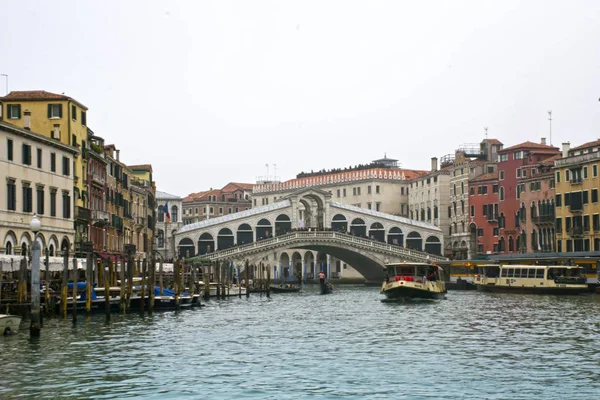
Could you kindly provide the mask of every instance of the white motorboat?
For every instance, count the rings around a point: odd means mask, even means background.
[[[21,316],[5,314],[0,314],[0,330],[5,336],[17,332],[21,321]]]

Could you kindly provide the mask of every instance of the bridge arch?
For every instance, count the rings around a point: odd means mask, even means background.
[[[362,237],[366,237],[366,225],[363,219],[359,218],[354,218],[356,219],[353,219],[350,225],[350,233],[355,236]]]
[[[441,242],[439,238],[435,236],[430,236],[426,239],[425,246],[425,252],[433,254],[440,255],[442,254],[442,246]]]
[[[347,218],[345,215],[341,214],[338,214],[334,215],[331,222],[331,226],[332,230],[342,232],[347,232],[348,230],[348,223]]]
[[[218,232],[217,237],[217,247],[215,247],[219,250],[223,250],[234,246],[234,236],[232,232],[229,228],[223,228]]]
[[[285,214],[281,214],[276,217],[275,226],[275,236],[277,236],[282,235],[286,233],[291,232],[292,228],[291,225],[291,221],[289,216]]]
[[[273,233],[272,225],[270,221],[265,218],[261,218],[258,222],[256,226],[256,236],[257,240],[266,239],[264,238],[272,237]]]
[[[195,255],[195,247],[193,242],[192,239],[188,238],[183,238],[179,243],[178,247],[179,249],[179,258],[184,258]]]
[[[279,268],[277,272],[277,277],[276,279],[280,280],[284,280],[287,276],[285,272],[288,268],[289,270],[290,260],[290,255],[286,252],[282,252],[279,259]]]
[[[406,247],[412,249],[418,250],[421,251],[423,247],[423,243],[421,235],[417,232],[416,231],[412,231],[407,235],[406,242]]]
[[[388,244],[392,244],[402,246],[404,245],[404,235],[402,231],[399,227],[393,226],[388,232]]]
[[[385,230],[382,224],[378,222],[375,222],[371,224],[368,237],[381,242],[385,242]]]
[[[253,231],[252,227],[248,224],[247,223],[243,223],[237,228],[236,239],[236,241],[237,245],[241,245],[251,243],[254,241],[253,238]]]
[[[213,236],[210,233],[206,232],[201,234],[198,240],[198,254],[203,255],[211,252],[215,250],[215,245]]]

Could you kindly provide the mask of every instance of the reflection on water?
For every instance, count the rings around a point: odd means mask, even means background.
[[[296,294],[273,294],[270,298],[255,296],[210,302],[203,309],[157,313],[150,316],[113,314],[109,323],[102,314],[88,319],[80,317],[75,327],[70,320],[46,319],[40,341],[29,340],[26,320],[19,335],[0,339],[0,398],[93,398],[256,398],[289,399],[320,397],[435,399],[477,398],[498,399],[554,399],[595,398],[600,391],[600,354],[597,350],[600,339],[600,295],[566,297],[502,295],[450,291],[447,300],[428,302],[381,303],[377,287],[337,287],[332,295],[320,296],[317,287],[309,287]]]

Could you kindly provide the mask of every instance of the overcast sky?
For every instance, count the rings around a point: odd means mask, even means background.
[[[251,183],[275,169],[282,180],[294,178],[297,173],[366,163],[385,155],[399,159],[404,168],[429,169],[431,157],[452,153],[462,143],[479,143],[484,137],[484,126],[507,146],[549,136],[548,110],[553,110],[552,143],[559,146],[565,140],[574,145],[600,138],[600,1],[272,1],[22,1],[1,0],[0,7],[3,34],[0,43],[0,73],[9,75],[9,90],[42,90],[69,95],[89,107],[88,124],[98,134],[121,149],[121,160],[128,164],[152,164],[158,189],[182,196],[198,191],[221,187],[231,181]],[[4,77],[0,77],[0,94],[4,94]]]

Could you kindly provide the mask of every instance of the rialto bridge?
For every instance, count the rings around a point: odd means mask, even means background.
[[[174,234],[179,258],[201,257],[213,260],[228,261],[239,267],[247,262],[255,265],[262,262],[264,266],[272,268],[274,279],[289,278],[302,274],[304,279],[313,279],[321,269],[327,272],[328,277],[341,277],[341,262],[351,267],[368,280],[381,280],[384,275],[382,266],[387,262],[408,261],[446,261],[441,255],[443,247],[443,233],[439,228],[431,224],[335,202],[329,193],[315,188],[305,188],[282,198],[272,204],[232,214],[187,225]]]

